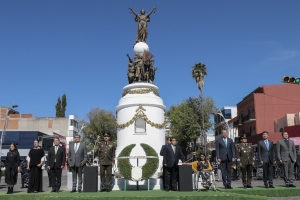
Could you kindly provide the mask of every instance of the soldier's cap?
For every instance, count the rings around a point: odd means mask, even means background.
[[[112,135],[108,132],[106,132],[102,135],[105,137],[110,137]]]
[[[241,139],[247,139],[246,133],[245,135],[244,133],[241,137]]]

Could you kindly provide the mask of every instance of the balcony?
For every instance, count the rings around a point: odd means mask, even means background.
[[[242,125],[242,121],[243,120],[239,119],[235,121],[234,120],[233,125],[235,127],[237,127]]]
[[[249,123],[253,121],[256,121],[255,115],[254,114],[250,114],[245,116],[242,118],[242,123]]]

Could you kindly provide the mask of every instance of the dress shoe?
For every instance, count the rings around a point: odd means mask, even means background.
[[[80,189],[78,189],[78,193],[81,193],[83,191]]]
[[[297,187],[293,184],[288,185],[291,187]]]
[[[288,184],[286,184],[286,187],[290,187],[290,185]]]
[[[227,188],[229,189],[233,189],[230,184],[229,186],[228,184]]]
[[[106,192],[106,189],[103,188],[103,190],[102,188],[100,192]]]
[[[265,184],[264,186],[265,188],[269,188],[269,185]]]
[[[74,189],[69,193],[73,193],[76,192],[76,189]]]
[[[52,193],[56,192],[55,188],[54,190],[53,188],[51,192]]]
[[[228,189],[228,187],[229,186],[225,185],[225,189]]]
[[[247,189],[247,186],[242,187],[245,189]]]
[[[250,185],[249,185],[246,187],[251,189],[254,188]]]
[[[269,185],[269,188],[276,188],[272,185]]]
[[[110,189],[106,189],[107,192],[111,192],[111,190]]]

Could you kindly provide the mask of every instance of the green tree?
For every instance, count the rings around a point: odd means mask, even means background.
[[[90,144],[88,146],[88,150],[92,152],[94,144],[99,138],[99,141],[103,140],[103,134],[107,131],[111,133],[111,140],[115,142],[116,142],[117,136],[116,120],[114,115],[112,111],[109,111],[96,107],[91,109],[87,115],[87,119],[86,121],[84,120],[79,123],[85,123],[85,127],[82,131],[83,135],[83,140],[86,144]],[[97,155],[95,152],[95,156]],[[96,149],[98,149],[97,146]]]
[[[213,122],[211,117],[216,113],[218,109],[215,105],[213,98],[209,97],[204,98],[203,102],[204,114],[203,113],[204,119],[204,127],[202,127],[202,119],[201,100],[195,97],[191,97],[186,99],[180,104],[175,106],[171,106],[170,110],[167,112],[167,116],[168,116],[171,124],[171,128],[170,126],[172,136],[176,137],[179,141],[179,145],[185,150],[188,142],[192,142],[196,143],[196,141],[200,135],[200,131],[203,130],[207,131],[213,127]]]
[[[56,109],[56,117],[61,117],[61,100],[59,96],[55,107]]]
[[[200,91],[202,92],[204,85],[204,78],[205,80],[204,75],[205,77],[208,73],[207,72],[207,68],[206,70],[205,64],[198,63],[196,64],[192,67],[192,77],[195,78],[196,82],[197,85]]]
[[[61,117],[65,117],[65,115],[67,103],[66,95],[64,94],[63,94],[61,102]]]

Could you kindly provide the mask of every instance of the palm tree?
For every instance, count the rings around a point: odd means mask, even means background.
[[[204,86],[204,76],[207,75],[207,70],[205,66],[205,64],[197,63],[192,67],[192,77],[195,78],[196,82],[197,85],[200,91],[201,104],[202,114],[202,134],[201,134],[204,140],[204,146],[205,144],[204,150],[205,155],[206,153],[206,134],[204,130],[204,106],[203,108],[204,103],[203,100],[204,100],[202,91]]]
[[[207,75],[207,70],[205,66],[205,64],[198,63],[196,64],[192,67],[192,76],[194,79],[195,77],[196,83],[198,87],[201,92],[201,94],[204,86],[204,76]]]

